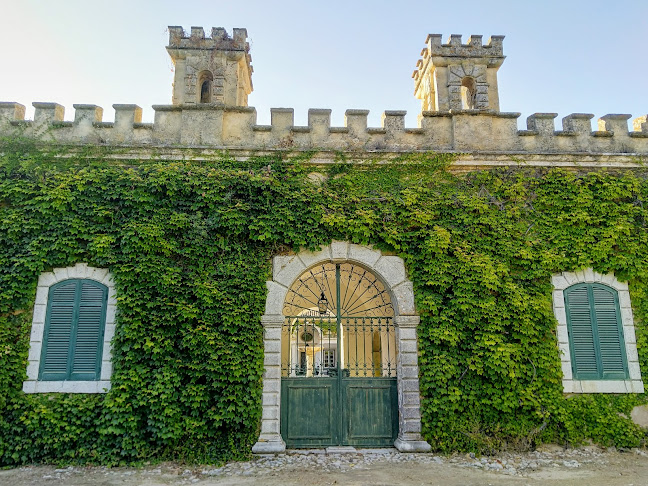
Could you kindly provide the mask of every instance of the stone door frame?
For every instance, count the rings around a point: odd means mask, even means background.
[[[394,308],[394,322],[396,326],[397,354],[397,375],[399,430],[394,446],[401,452],[428,452],[432,447],[421,437],[421,426],[417,329],[420,319],[415,310],[414,302],[413,285],[407,278],[403,260],[396,256],[387,256],[369,246],[363,246],[341,241],[334,241],[317,252],[303,251],[296,255],[273,257],[273,280],[266,282],[268,290],[265,312],[261,319],[264,330],[264,363],[261,431],[257,442],[251,452],[260,454],[285,452],[286,446],[280,434],[281,378],[281,332],[284,321],[283,309],[287,293],[295,280],[311,267],[324,263],[341,263],[348,262],[358,264],[366,268],[383,281],[390,294]]]

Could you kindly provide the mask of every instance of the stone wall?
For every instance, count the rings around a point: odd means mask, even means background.
[[[87,144],[141,147],[190,147],[243,150],[263,150],[280,149],[406,153],[421,151],[454,152],[470,154],[499,154],[563,156],[577,155],[579,159],[587,155],[602,157],[618,156],[620,160],[638,161],[648,155],[648,123],[646,115],[635,119],[631,131],[628,127],[629,115],[615,114],[602,116],[598,121],[598,130],[592,131],[591,114],[572,114],[563,118],[561,129],[556,130],[555,113],[537,113],[527,117],[525,130],[518,129],[518,114],[475,110],[451,112],[421,112],[418,127],[406,128],[404,121],[405,111],[385,111],[382,118],[382,127],[367,127],[368,110],[346,110],[344,127],[331,127],[331,109],[309,109],[307,126],[294,126],[294,110],[285,108],[271,109],[271,125],[258,125],[256,109],[252,107],[236,107],[213,104],[181,105],[155,105],[155,123],[141,123],[141,108],[135,105],[114,105],[116,122],[102,122],[103,109],[94,105],[75,105],[74,121],[63,121],[64,108],[56,103],[34,103],[35,111],[34,120],[24,120],[24,105],[0,102],[0,136],[19,135],[44,141],[71,144]]]

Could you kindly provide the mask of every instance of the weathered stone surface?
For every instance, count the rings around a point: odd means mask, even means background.
[[[300,252],[298,256],[307,269],[317,264],[331,261],[331,250],[330,246],[327,246],[316,252],[306,251]]]
[[[393,294],[397,305],[399,315],[414,315],[416,312],[414,300],[413,285],[411,281],[405,281],[392,289]]]
[[[292,284],[306,269],[302,261],[295,254],[290,256],[277,256],[273,258],[273,280],[289,288]]]
[[[288,288],[273,281],[271,282],[266,282],[266,284],[268,291],[266,302],[265,314],[282,315],[285,298]]]
[[[641,406],[637,406],[632,409],[631,414],[631,418],[634,423],[644,428],[648,428],[648,405],[643,405]]]
[[[399,438],[394,442],[394,447],[400,452],[410,453],[425,452],[429,452],[431,449],[431,445],[425,441],[421,440],[406,440]]]
[[[406,273],[403,261],[401,258],[392,256],[382,256],[375,264],[374,269],[385,281],[392,289],[394,288],[406,280]]]

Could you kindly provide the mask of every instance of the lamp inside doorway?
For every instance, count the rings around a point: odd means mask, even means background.
[[[328,306],[328,302],[324,294],[324,292],[322,292],[320,298],[317,303],[319,314],[322,315],[326,314]]]

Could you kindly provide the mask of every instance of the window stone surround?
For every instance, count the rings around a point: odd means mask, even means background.
[[[395,312],[394,319],[397,335],[397,379],[399,423],[399,432],[394,445],[400,452],[428,452],[432,447],[421,437],[421,425],[417,335],[416,328],[420,320],[415,310],[412,282],[408,280],[403,260],[399,257],[385,255],[369,246],[358,245],[340,241],[334,241],[317,252],[303,251],[296,255],[279,256],[273,257],[273,280],[266,282],[268,290],[265,313],[261,319],[264,330],[264,363],[261,431],[257,442],[251,450],[255,454],[281,453],[285,451],[286,445],[281,436],[280,420],[281,394],[281,329],[284,321],[283,310],[286,295],[293,282],[309,268],[325,262],[340,263],[348,262],[358,264],[366,268],[383,281],[391,296]]]
[[[600,274],[591,268],[576,272],[564,272],[552,276],[553,292],[553,310],[558,323],[557,332],[558,344],[560,351],[564,393],[644,393],[644,388],[639,365],[631,302],[627,283],[621,282],[612,274]],[[625,380],[580,380],[574,379],[572,366],[564,296],[564,290],[577,283],[598,283],[609,286],[617,291],[628,367],[629,379]]]
[[[27,371],[27,380],[23,382],[23,392],[28,393],[105,393],[111,388],[110,380],[112,372],[112,353],[111,342],[115,332],[116,298],[113,278],[110,272],[106,269],[90,267],[84,263],[77,263],[74,267],[55,268],[50,272],[44,272],[39,277],[33,313]],[[98,282],[106,286],[108,291],[100,380],[96,381],[39,381],[38,379],[49,291],[50,287],[57,283],[69,279],[86,279]]]

